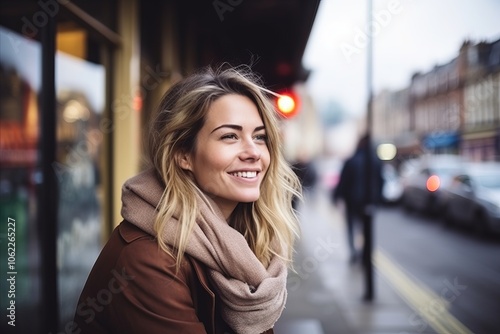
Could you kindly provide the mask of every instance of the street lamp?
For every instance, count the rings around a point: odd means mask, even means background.
[[[373,46],[372,48],[373,33],[371,25],[372,21],[372,0],[367,0],[367,37],[367,87],[368,95],[366,129],[366,134],[367,146],[365,160],[365,206],[363,212],[363,232],[364,238],[363,257],[363,261],[365,272],[365,290],[364,299],[367,301],[372,301],[374,297],[373,266],[372,260],[373,240],[373,230],[372,226],[373,220],[374,206],[372,193],[374,190],[372,186],[373,181],[372,164],[372,142],[371,138],[373,93],[373,85],[372,81],[373,67]]]

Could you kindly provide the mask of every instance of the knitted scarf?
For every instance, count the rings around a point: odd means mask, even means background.
[[[208,269],[209,277],[222,303],[222,317],[226,322],[236,333],[247,334],[254,334],[261,333],[273,327],[281,314],[286,302],[286,284],[287,270],[284,260],[274,255],[267,269],[263,266],[249,247],[243,235],[229,225],[215,203],[208,198],[197,195],[197,201],[199,212],[195,225],[191,233],[186,249],[187,254],[204,264]],[[122,216],[126,220],[152,235],[156,234],[153,227],[157,213],[156,209],[164,190],[154,171],[150,169],[130,179],[122,187]],[[165,226],[162,234],[158,236],[171,246],[175,246],[176,232],[179,226],[179,220],[172,218]]]

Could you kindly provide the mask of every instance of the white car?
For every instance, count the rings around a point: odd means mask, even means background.
[[[466,172],[455,176],[449,186],[443,191],[445,202],[444,217],[447,222],[452,224],[459,223],[469,225],[479,232],[493,231],[500,232],[500,163],[475,163],[467,165]]]
[[[456,155],[428,155],[420,157],[418,160],[411,160],[411,168],[406,167],[409,171],[402,173],[402,181],[404,189],[401,203],[406,210],[426,213],[437,214],[441,212],[443,203],[442,194],[442,189],[446,188],[453,176],[459,174],[463,169],[463,162],[461,157]]]

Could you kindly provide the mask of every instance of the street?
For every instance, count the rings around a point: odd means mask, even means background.
[[[498,333],[500,328],[498,313],[500,303],[500,238],[481,238],[464,229],[446,227],[437,219],[407,213],[398,206],[382,207],[378,209],[374,221],[374,245],[373,260],[375,271],[375,299],[371,302],[363,302],[364,274],[361,263],[349,264],[344,221],[341,208],[331,205],[324,189],[319,189],[307,195],[305,203],[299,207],[302,234],[297,246],[293,272],[289,273],[287,307],[276,327],[276,334],[363,333]]]
[[[428,288],[435,294],[444,300],[447,306],[447,312],[454,316],[466,327],[474,333],[497,333],[500,328],[500,320],[497,313],[500,308],[500,240],[499,236],[479,237],[473,232],[463,228],[449,228],[444,226],[441,221],[414,214],[408,214],[398,207],[385,208],[379,210],[376,219],[375,227],[376,235],[376,246],[390,256],[395,263],[399,264],[408,275]],[[438,306],[434,312],[439,312]]]

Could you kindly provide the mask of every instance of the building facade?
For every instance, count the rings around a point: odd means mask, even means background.
[[[474,69],[468,73],[464,89],[464,112],[460,151],[462,155],[473,161],[500,161],[500,40],[490,44],[486,43],[482,43],[478,45],[467,45],[467,51],[469,65]]]
[[[412,142],[410,133],[411,127],[409,107],[409,92],[408,87],[400,90],[394,91],[385,90],[375,96],[373,104],[374,121],[373,128],[373,135],[376,140],[380,142],[390,142],[396,145],[400,151],[412,146]]]
[[[499,82],[500,40],[492,42],[481,42],[475,44],[469,41],[464,42],[457,56],[446,64],[435,66],[431,71],[413,74],[409,87],[398,91],[383,91],[374,97],[374,137],[379,141],[392,142],[397,146],[400,158],[419,155],[423,153],[439,154],[443,153],[460,154],[470,161],[487,161],[500,160],[500,120],[500,97]]]
[[[460,68],[458,59],[455,59],[447,64],[435,67],[432,71],[423,74],[417,73],[413,76],[410,86],[410,115],[412,122],[412,128],[422,145],[423,150],[435,153],[458,153],[458,137],[461,125],[461,118],[463,114],[463,105],[462,101],[463,97],[462,88],[460,82]]]

